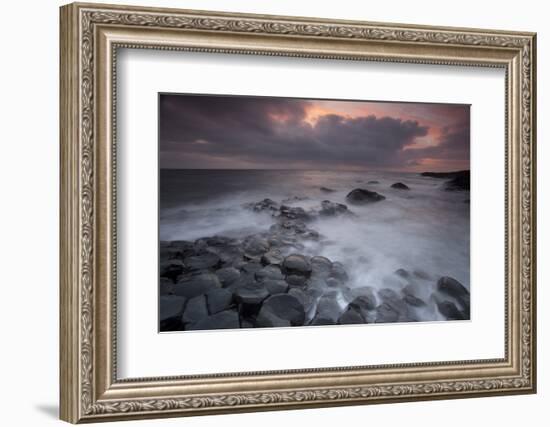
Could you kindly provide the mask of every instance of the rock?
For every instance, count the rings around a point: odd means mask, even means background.
[[[261,284],[249,284],[249,285],[239,288],[234,291],[234,300],[240,304],[240,308],[239,310],[242,315],[249,315],[257,313],[264,300],[269,297],[269,293],[265,286]]]
[[[270,227],[270,232],[274,233],[295,234],[302,234],[309,230],[306,225],[303,221],[299,220],[289,219],[281,219],[278,224],[275,224]]]
[[[315,256],[310,259],[311,266],[313,274],[321,276],[328,276],[331,270],[332,266],[332,262],[328,258],[321,256]]]
[[[248,274],[253,276],[265,267],[258,261],[253,260],[251,261],[243,264],[240,268],[241,272],[245,274]]]
[[[308,277],[311,275],[312,269],[311,265],[305,256],[298,254],[293,254],[286,257],[283,262],[282,266],[282,270],[285,274],[290,275],[300,275]]]
[[[303,287],[307,285],[307,279],[305,276],[297,275],[287,275],[285,279],[288,284],[288,285],[296,287]]]
[[[229,308],[233,305],[233,293],[227,289],[223,288],[218,288],[210,291],[206,294],[206,298],[207,306],[208,310],[211,315],[220,312]]]
[[[424,301],[417,297],[411,294],[407,294],[403,299],[406,303],[412,306],[417,307],[421,307],[426,305],[426,303]]]
[[[308,321],[313,314],[315,306],[316,301],[320,294],[313,292],[308,292],[298,288],[291,288],[288,292],[288,294],[297,298],[304,307],[305,317]]]
[[[325,284],[329,287],[334,288],[338,288],[342,286],[342,282],[339,280],[333,277],[329,277],[325,279]]]
[[[456,299],[463,308],[469,311],[470,303],[470,292],[459,282],[453,278],[444,276],[439,279],[437,283],[437,290],[442,293],[452,297]]]
[[[410,189],[406,184],[399,182],[398,182],[391,185],[391,188],[402,190],[410,190]]]
[[[377,303],[377,299],[373,288],[369,286],[361,286],[363,287],[358,287],[350,289],[347,293],[349,297],[350,302],[361,296],[365,300],[358,305],[367,310],[372,310],[376,307]]]
[[[300,301],[294,296],[287,294],[278,294],[268,297],[263,304],[257,317],[257,322],[258,326],[299,326],[303,325],[305,318],[305,312],[304,307]]]
[[[164,277],[169,279],[174,280],[180,275],[184,272],[185,266],[181,260],[177,259],[171,259],[160,263],[160,277]]]
[[[323,317],[322,315],[317,314],[309,324],[309,325],[316,326],[321,326],[334,325],[338,323],[331,317],[331,318],[327,317]]]
[[[281,253],[278,249],[272,249],[262,255],[261,259],[261,263],[264,265],[277,265],[281,264],[284,258]]]
[[[317,306],[316,318],[326,319],[330,319],[335,324],[344,310],[340,305],[337,299],[337,293],[331,293],[324,294],[319,300]]]
[[[267,279],[262,282],[263,284],[271,295],[273,295],[281,293],[285,293],[288,291],[289,285],[285,280],[275,280]]]
[[[439,173],[435,172],[425,172],[421,174],[423,176],[442,179],[448,179],[444,188],[445,190],[450,191],[457,191],[470,190],[470,170],[462,170],[464,171],[448,172]]]
[[[413,271],[413,275],[417,278],[423,280],[431,280],[432,278],[432,276],[428,273],[423,270],[417,269],[416,269]]]
[[[282,205],[279,210],[279,217],[285,219],[297,220],[306,221],[310,221],[313,217],[308,213],[301,207],[291,207],[284,205]]]
[[[240,271],[233,267],[226,267],[224,268],[218,269],[215,273],[221,283],[223,287],[227,287],[234,283],[238,280],[240,276]]]
[[[439,312],[448,320],[466,320],[467,318],[464,313],[459,310],[453,302],[447,301],[438,302],[437,305]]]
[[[184,324],[196,322],[208,316],[208,312],[206,303],[206,299],[204,295],[200,295],[190,299],[187,303],[181,319]]]
[[[251,203],[246,204],[245,207],[246,208],[250,209],[256,212],[267,212],[271,213],[275,212],[279,209],[279,205],[274,201],[268,198],[265,199],[259,202]]]
[[[263,281],[267,279],[276,280],[284,280],[284,277],[279,267],[275,265],[269,265],[264,267],[255,273],[255,278],[259,281]]]
[[[377,316],[376,321],[380,323],[385,321],[389,322],[404,321],[410,320],[408,308],[406,302],[392,289],[385,288],[377,292],[382,304],[377,309]]]
[[[266,239],[258,236],[253,235],[246,238],[243,243],[243,247],[245,252],[245,255],[250,258],[259,258],[269,250],[270,248],[269,244]]]
[[[376,184],[380,184],[380,182],[376,180],[370,180],[372,181],[368,181],[367,184],[371,185]]]
[[[370,294],[361,295],[356,297],[350,302],[349,307],[353,308],[361,312],[372,310],[375,310],[377,302],[373,292]]]
[[[186,300],[186,298],[172,295],[170,296],[161,295],[159,301],[159,319],[161,323],[166,321],[171,318],[178,317],[182,314]]]
[[[400,317],[399,313],[387,303],[384,303],[377,307],[377,310],[375,323],[388,323],[397,322]]]
[[[350,279],[349,278],[345,270],[343,265],[339,262],[333,262],[332,265],[330,273],[330,277],[337,279],[342,282],[346,282]]]
[[[319,215],[327,217],[331,217],[341,215],[349,215],[350,212],[345,204],[335,203],[328,200],[324,200],[321,204],[321,210],[319,211]]]
[[[375,192],[364,189],[353,189],[346,197],[346,200],[350,203],[359,205],[363,204],[367,204],[381,201],[386,199],[385,197]]]
[[[463,191],[470,190],[470,176],[469,172],[457,176],[446,183],[445,188],[446,191]]]
[[[172,280],[165,277],[161,277],[159,281],[159,294],[162,295],[169,295],[174,293],[174,283]]]
[[[305,196],[292,196],[282,200],[282,202],[283,204],[292,203],[300,201],[308,200],[309,198]]]
[[[320,191],[327,193],[331,193],[336,191],[336,190],[326,187],[322,187],[324,186],[320,187]]]
[[[355,309],[356,308],[349,307],[340,317],[338,320],[339,325],[340,324],[363,324],[367,322],[359,310]]]
[[[410,277],[410,273],[406,270],[402,268],[399,269],[394,272],[397,276],[398,276],[402,278],[406,279]]]
[[[196,274],[198,275],[185,276],[176,283],[174,287],[174,295],[183,296],[189,299],[206,293],[215,288],[221,288],[221,283],[216,275],[211,273]]]
[[[204,330],[227,329],[236,329],[240,327],[239,316],[236,310],[226,310],[203,318],[197,322],[189,324],[186,328],[188,330]]]
[[[186,268],[191,271],[195,271],[213,269],[217,268],[221,265],[221,261],[219,256],[213,253],[204,253],[204,254],[192,256],[185,258],[184,263]]]

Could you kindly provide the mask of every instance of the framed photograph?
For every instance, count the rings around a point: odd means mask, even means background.
[[[73,4],[61,7],[61,346],[60,350],[61,418],[72,423],[221,413],[529,393],[536,391],[536,331],[535,34],[528,33],[88,4]]]

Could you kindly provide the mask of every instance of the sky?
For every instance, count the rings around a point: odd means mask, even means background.
[[[470,145],[470,110],[469,105],[390,102],[322,100],[290,98],[199,95],[161,94],[159,100],[160,167],[182,169],[311,169],[336,170],[444,171],[469,169]]]

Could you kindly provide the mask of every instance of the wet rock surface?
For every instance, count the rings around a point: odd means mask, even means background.
[[[346,200],[350,203],[358,205],[374,203],[380,201],[385,200],[385,196],[382,195],[376,192],[365,189],[358,188],[353,190],[346,195]]]
[[[410,189],[406,184],[399,182],[398,182],[391,185],[391,188],[401,190],[410,190]]]

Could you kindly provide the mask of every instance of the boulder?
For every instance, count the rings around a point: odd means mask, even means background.
[[[236,302],[239,303],[239,312],[244,316],[253,315],[257,313],[264,300],[270,295],[264,284],[252,284],[236,289],[233,294]]]
[[[455,279],[450,277],[444,276],[439,279],[437,283],[437,290],[443,293],[451,296],[458,299],[463,298],[469,297],[470,293],[462,284]]]
[[[312,271],[314,275],[325,276],[325,277],[329,275],[332,267],[332,262],[328,258],[321,256],[313,256],[310,260]]]
[[[206,298],[207,306],[208,310],[211,315],[225,310],[229,308],[233,305],[233,294],[230,290],[223,288],[218,288],[210,291],[206,294]]]
[[[422,307],[426,305],[426,303],[421,299],[411,294],[407,294],[403,299],[406,303],[412,306],[417,307]]]
[[[236,282],[240,277],[241,273],[236,268],[232,267],[226,267],[224,268],[218,269],[215,273],[221,283],[223,287],[227,287]]]
[[[392,184],[391,187],[392,188],[400,190],[410,190],[410,189],[406,184],[399,182]]]
[[[336,190],[326,187],[322,186],[321,188],[320,186],[320,191],[324,192],[325,193],[331,193],[336,191]]]
[[[371,310],[375,309],[377,304],[377,300],[374,289],[369,286],[363,286],[350,289],[346,294],[350,302],[354,302],[352,301],[361,296],[361,302],[358,301],[358,305],[362,308],[367,310]]]
[[[309,325],[316,326],[324,326],[333,325],[337,324],[337,321],[333,320],[335,319],[331,317],[324,317],[320,314],[316,314],[316,315],[309,324]]]
[[[411,275],[408,271],[402,268],[398,269],[394,272],[397,276],[398,276],[405,279],[409,278]]]
[[[464,320],[468,319],[463,312],[460,311],[453,302],[445,300],[437,303],[437,307],[440,313],[448,320]]]
[[[203,318],[196,322],[191,324],[187,325],[186,330],[204,330],[227,329],[236,329],[240,327],[239,316],[236,310],[226,310]]]
[[[255,278],[259,281],[264,281],[268,279],[275,280],[284,280],[284,276],[281,271],[279,267],[275,265],[268,265],[259,270],[255,274]]]
[[[244,251],[246,256],[250,258],[258,258],[258,259],[270,249],[270,246],[266,239],[255,235],[247,237],[244,241],[243,244]]]
[[[423,270],[419,269],[416,269],[413,271],[413,275],[417,278],[423,280],[431,280],[432,278],[432,276],[430,274]]]
[[[258,326],[299,326],[303,325],[305,318],[305,312],[304,307],[300,301],[294,296],[287,294],[278,294],[268,297],[263,304],[257,317],[257,322]]]
[[[267,279],[262,282],[263,284],[271,295],[273,295],[281,293],[285,293],[287,292],[289,288],[289,284],[284,280],[275,280]]]
[[[299,207],[291,207],[284,205],[282,205],[279,210],[279,217],[282,218],[288,219],[305,221],[309,221],[313,219],[312,215],[304,210],[303,208]]]
[[[213,253],[202,253],[204,254],[191,256],[185,258],[184,263],[186,268],[191,271],[195,271],[213,269],[217,268],[221,265],[221,261],[219,256]]]
[[[353,190],[346,196],[346,200],[350,203],[358,205],[367,204],[381,201],[386,199],[384,196],[378,193],[364,189],[359,188]]]
[[[282,271],[287,275],[300,275],[308,277],[311,275],[312,269],[311,264],[305,256],[298,254],[293,254],[286,257],[283,262],[282,267]]]
[[[346,282],[350,279],[349,278],[346,272],[342,263],[338,262],[333,262],[331,267],[330,276],[331,277],[336,279],[342,282]]]
[[[170,295],[174,293],[174,283],[172,280],[165,277],[160,277],[159,284],[159,294],[162,295]]]
[[[241,273],[248,274],[253,276],[265,267],[258,261],[253,260],[248,262],[247,262],[240,266]]]
[[[272,249],[262,255],[261,259],[261,263],[264,265],[277,265],[281,264],[284,258],[281,253],[280,250],[276,249]]]
[[[317,305],[316,318],[323,319],[329,319],[335,324],[344,310],[339,303],[337,299],[337,293],[333,292],[328,293],[323,295],[319,300]]]
[[[202,319],[209,315],[206,303],[206,299],[204,295],[200,295],[190,299],[187,303],[182,315],[181,320],[184,324],[197,322]]]
[[[190,299],[208,292],[213,289],[222,287],[222,284],[216,275],[212,273],[204,273],[196,275],[185,276],[176,283],[174,287],[174,294],[176,295],[185,297]]]
[[[279,205],[274,201],[268,198],[266,198],[261,201],[249,203],[244,205],[246,209],[247,208],[250,209],[256,212],[266,212],[271,213],[275,212],[279,209]]]
[[[349,307],[357,310],[361,312],[372,310],[376,309],[376,299],[373,291],[369,294],[361,295],[356,297],[349,303]]]
[[[171,318],[178,317],[182,314],[186,300],[186,298],[172,295],[169,296],[161,295],[159,301],[159,319],[161,323],[166,321]]]
[[[338,288],[342,286],[342,282],[339,280],[333,277],[329,277],[325,279],[325,284],[329,287],[334,288]]]
[[[447,182],[444,187],[446,191],[465,191],[470,190],[470,176],[469,172],[458,175],[452,179]]]
[[[160,277],[164,277],[169,279],[174,280],[180,275],[184,272],[185,266],[181,260],[177,259],[171,259],[166,261],[161,262],[159,270],[160,273]]]
[[[377,309],[375,323],[388,323],[397,322],[400,317],[400,315],[393,307],[386,303],[382,303]]]
[[[470,308],[470,291],[454,278],[444,276],[439,279],[437,283],[437,290],[445,295],[450,296],[456,299],[463,309],[469,312]]]
[[[305,276],[299,275],[287,275],[285,279],[288,284],[289,285],[295,287],[303,287],[307,285],[307,279]]]
[[[328,217],[332,217],[342,215],[349,215],[350,213],[347,206],[344,204],[332,202],[328,200],[324,200],[321,204],[321,208],[319,212],[320,216]]]
[[[376,180],[370,180],[372,181],[368,181],[367,184],[372,185],[376,184],[380,184],[380,182]]]
[[[363,324],[367,322],[360,311],[352,307],[348,307],[348,309],[342,314],[338,320],[338,324]]]

